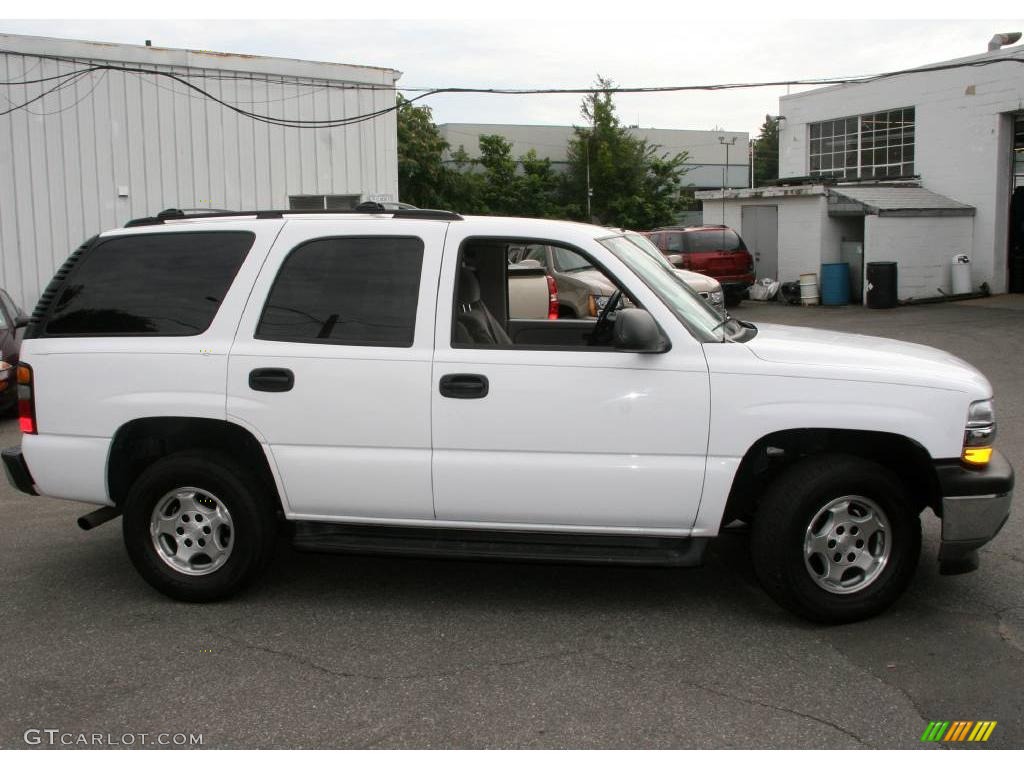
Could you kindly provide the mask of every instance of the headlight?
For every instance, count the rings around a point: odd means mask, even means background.
[[[610,298],[609,296],[601,296],[595,295],[594,298],[595,304],[598,310],[601,311],[606,307],[608,302]]]
[[[972,402],[969,408],[965,429],[962,456],[962,460],[966,463],[973,466],[985,466],[990,461],[997,430],[993,402],[992,400]]]
[[[708,293],[709,301],[714,305],[721,305],[723,302],[723,293],[720,289],[716,291],[712,291]]]

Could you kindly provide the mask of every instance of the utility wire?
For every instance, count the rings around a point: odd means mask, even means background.
[[[135,74],[163,77],[175,82],[236,113],[264,123],[286,127],[318,127],[322,128],[346,126],[374,119],[397,110],[397,104],[368,113],[337,119],[309,120],[294,118],[275,117],[257,113],[247,110],[214,95],[175,73],[150,68],[107,64],[95,64],[60,75],[45,78],[46,81],[61,80],[58,84],[22,103],[0,112],[0,117],[27,106],[62,88],[66,80],[79,78],[93,72],[105,71],[116,71]],[[408,100],[417,101],[431,94],[427,92]],[[7,85],[24,85],[19,82],[1,83]],[[252,80],[259,81],[260,77]]]
[[[1002,63],[1024,63],[1024,58],[1002,57],[966,62],[954,62],[861,76],[799,79],[756,82],[636,87],[540,88],[404,87],[361,84],[302,83],[308,87],[381,90],[419,94],[407,99],[411,103],[432,96],[447,94],[536,95],[615,93],[665,93],[699,91],[711,91],[787,86],[816,86],[866,83],[900,75],[936,72],[968,67],[981,67]],[[187,78],[247,80],[267,84],[268,78],[242,74],[229,75],[200,73],[179,74],[149,67],[107,64],[89,64],[76,70],[51,76],[17,81],[0,81],[0,85],[21,86],[59,81],[57,85],[22,103],[0,112],[0,117],[22,109],[90,73],[114,71],[167,78],[239,115],[272,125],[300,128],[327,128],[347,126],[375,119],[400,109],[398,103],[369,113],[336,119],[313,120],[279,117],[253,112],[216,96],[191,82]],[[80,61],[54,56],[41,55],[37,57],[79,65]],[[23,55],[19,52],[0,50],[0,53]],[[295,85],[294,81],[281,80],[280,84]]]

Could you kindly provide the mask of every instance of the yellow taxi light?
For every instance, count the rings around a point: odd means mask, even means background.
[[[969,465],[981,466],[988,464],[991,458],[993,451],[993,447],[964,447],[962,454],[962,460]]]

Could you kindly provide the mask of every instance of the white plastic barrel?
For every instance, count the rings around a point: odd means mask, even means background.
[[[971,293],[972,289],[971,284],[970,262],[955,260],[951,267],[952,277],[952,292],[954,295]]]
[[[801,303],[805,305],[817,305],[819,301],[818,282],[816,273],[805,273],[800,275],[799,279],[800,287]]]

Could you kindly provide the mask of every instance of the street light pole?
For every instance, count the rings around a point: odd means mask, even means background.
[[[727,180],[727,175],[729,167],[729,148],[735,144],[737,137],[733,136],[728,142],[724,136],[718,136],[719,143],[724,145],[726,153],[726,160],[722,178],[722,225],[725,226],[725,218],[726,202],[725,195]]]
[[[586,189],[587,199],[586,203],[587,207],[587,223],[592,223],[591,206],[592,190],[590,176],[590,160],[589,156],[590,140],[591,136],[588,132],[586,146]]]
[[[755,180],[756,141],[751,140],[749,144],[750,180],[750,187],[752,188],[756,187]]]

